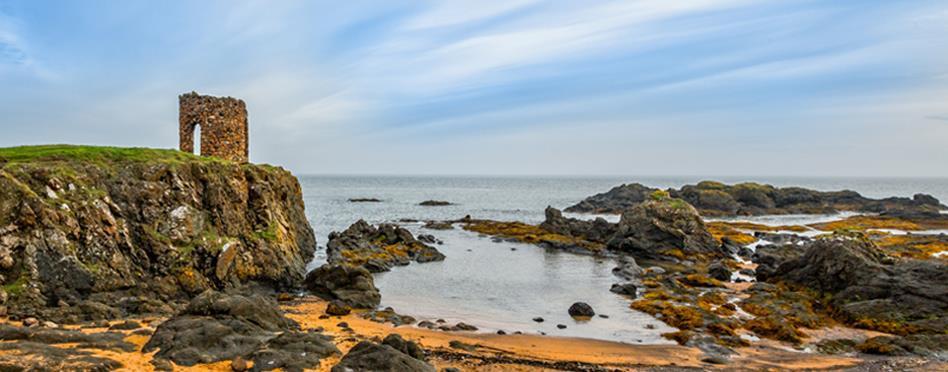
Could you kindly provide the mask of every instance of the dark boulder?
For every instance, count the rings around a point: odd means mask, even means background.
[[[756,269],[756,277],[758,280],[765,281],[773,275],[781,264],[788,261],[799,258],[804,252],[804,248],[794,245],[759,245],[756,249],[752,257],[752,262],[758,265]]]
[[[327,300],[339,300],[354,308],[376,308],[380,303],[381,297],[379,291],[374,285],[374,281],[370,272],[366,268],[326,264],[312,271],[306,276],[305,285],[308,290],[315,295]]]
[[[708,266],[708,276],[714,279],[724,282],[730,281],[732,273],[724,263],[720,261],[716,261]]]
[[[232,360],[237,357],[261,361],[260,367],[266,369],[271,365],[270,361],[281,360],[282,366],[297,365],[310,368],[318,363],[318,359],[339,352],[328,339],[318,334],[300,333],[298,324],[284,316],[275,302],[265,297],[254,295],[228,294],[208,290],[192,300],[184,311],[161,324],[143,349],[145,353],[158,350],[154,358],[168,359],[180,365],[189,366],[226,360]],[[311,352],[308,357],[298,356],[300,350]]]
[[[864,240],[836,238],[818,240],[806,248],[806,252],[800,257],[783,262],[767,281],[791,283],[832,295],[832,303],[838,314],[844,321],[861,326],[894,332],[915,333],[943,333],[948,327],[948,267],[942,262],[935,260],[894,259],[883,254],[881,250],[872,243]]]
[[[658,193],[652,200],[639,204],[623,213],[616,232],[608,243],[608,249],[631,254],[634,258],[663,258],[693,254],[723,257],[726,253],[719,243],[711,236],[696,209],[682,200],[669,197]]]
[[[617,283],[612,285],[610,291],[617,294],[627,296],[633,299],[637,297],[637,288],[635,284],[629,283]]]
[[[420,203],[418,204],[421,206],[448,206],[453,204],[447,201],[433,200],[427,200]]]
[[[548,206],[545,211],[545,221],[539,225],[542,229],[563,235],[574,237],[582,238],[590,242],[603,243],[607,242],[614,233],[616,229],[616,225],[609,222],[602,218],[597,218],[592,221],[588,221],[564,217],[559,210]]]
[[[586,303],[582,302],[576,302],[568,308],[568,312],[571,317],[591,317],[595,316],[595,311],[591,306]]]
[[[403,351],[392,346],[389,344],[402,345],[397,340],[386,338],[390,343],[377,344],[369,341],[362,341],[352,348],[342,359],[339,363],[332,368],[332,372],[350,372],[367,371],[390,372],[436,372],[435,368],[427,363],[422,359],[417,359],[411,355],[411,351],[407,347]]]
[[[351,313],[351,307],[347,304],[339,300],[332,300],[327,306],[325,313],[332,316],[342,316],[347,315]]]

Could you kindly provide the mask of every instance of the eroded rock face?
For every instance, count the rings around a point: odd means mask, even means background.
[[[577,204],[564,209],[568,212],[589,213],[620,213],[647,200],[650,194],[658,190],[638,183],[624,184],[613,188],[607,192],[590,196]]]
[[[780,264],[767,281],[792,283],[824,293],[832,294],[832,302],[841,317],[853,324],[900,333],[943,333],[948,327],[948,266],[937,260],[894,259],[883,254],[873,243],[857,239],[821,239],[809,245],[803,255]]]
[[[418,240],[406,229],[390,224],[382,224],[377,227],[371,225],[360,219],[344,231],[331,233],[327,245],[328,262],[332,264],[344,264],[352,266],[362,266],[372,272],[381,272],[388,271],[391,267],[407,265],[413,261],[421,263],[442,260],[446,257],[435,248],[427,245]]]
[[[11,316],[31,316],[68,322],[100,317],[113,318],[137,312],[169,312],[175,302],[183,302],[204,290],[234,287],[252,281],[279,288],[300,286],[315,248],[315,237],[304,213],[300,185],[290,173],[278,168],[197,158],[173,151],[138,149],[101,150],[93,147],[88,159],[73,160],[63,155],[0,164],[0,281],[5,287]]]
[[[337,300],[354,308],[376,308],[380,303],[381,297],[379,291],[374,285],[374,281],[370,272],[364,268],[345,265],[326,264],[310,272],[305,279],[305,285],[308,290],[315,295],[328,300]]]
[[[721,256],[726,253],[719,243],[711,236],[696,209],[682,200],[670,198],[659,200],[652,200],[639,204],[623,213],[615,233],[608,243],[608,248],[615,251],[628,253],[637,258],[650,258],[680,255],[684,258],[687,254],[702,254],[712,256]]]
[[[294,366],[311,368],[319,363],[319,359],[339,353],[329,338],[316,333],[301,332],[297,323],[285,317],[275,302],[265,297],[247,294],[228,294],[208,290],[192,300],[184,311],[161,324],[143,349],[145,353],[157,350],[156,358],[171,360],[180,365],[189,366],[239,358],[264,362],[261,367],[266,369],[275,364],[268,361],[279,360],[279,367]]]

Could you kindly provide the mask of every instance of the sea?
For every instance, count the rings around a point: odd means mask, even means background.
[[[497,177],[471,176],[345,176],[311,175],[300,177],[307,217],[317,235],[318,249],[310,269],[326,262],[325,246],[330,232],[343,230],[359,219],[372,223],[398,223],[414,233],[432,234],[445,243],[436,247],[447,257],[444,261],[397,267],[389,272],[376,274],[375,281],[382,294],[382,307],[392,307],[399,313],[413,316],[420,320],[462,322],[478,327],[480,332],[515,332],[606,340],[635,344],[669,344],[660,334],[675,331],[652,317],[629,308],[630,299],[609,292],[610,286],[620,280],[610,272],[616,265],[613,259],[548,250],[532,245],[505,242],[496,244],[489,238],[459,229],[439,231],[422,229],[420,223],[402,223],[403,220],[447,220],[470,216],[475,218],[542,223],[547,205],[563,209],[593,194],[604,192],[620,184],[637,182],[655,188],[675,188],[705,180],[714,180],[727,183],[756,182],[782,187],[796,186],[825,191],[854,190],[868,197],[911,196],[917,193],[931,194],[943,202],[948,201],[948,179],[868,178],[714,177]],[[586,302],[604,316],[584,321],[573,320],[566,311],[573,302]],[[830,220],[839,216],[766,216],[759,221],[777,224]],[[447,206],[429,207],[417,205],[424,200],[441,200],[453,203]],[[352,203],[351,198],[377,198],[382,202]],[[571,215],[581,219],[595,216]],[[615,221],[617,216],[603,216]],[[534,321],[539,316],[544,322]]]

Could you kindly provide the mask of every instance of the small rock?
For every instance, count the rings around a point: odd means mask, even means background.
[[[559,329],[566,329],[567,327],[566,325],[562,324],[558,324],[557,327]]]
[[[56,323],[51,321],[46,321],[42,322],[42,327],[47,328],[57,328],[60,326]]]
[[[39,320],[34,317],[30,317],[23,319],[22,324],[26,327],[33,327],[39,325]]]
[[[478,329],[477,327],[461,322],[454,327],[458,330],[465,331],[477,331]]]
[[[231,365],[231,369],[236,372],[240,372],[247,371],[249,368],[248,364],[246,360],[239,356],[237,356],[232,360]]]
[[[729,359],[725,357],[716,355],[710,355],[712,356],[707,356],[701,359],[701,361],[706,363],[713,364],[721,365],[730,363]]]
[[[318,318],[322,320],[329,319],[330,317],[329,315],[325,314],[321,314]]]
[[[545,321],[544,320],[542,317],[536,317],[532,319],[535,322],[541,323]]]
[[[591,306],[583,302],[575,302],[568,310],[569,315],[573,317],[590,317],[595,316],[595,312]]]
[[[606,319],[611,318],[608,316],[610,315],[602,314],[597,315],[601,318]]]
[[[713,263],[708,266],[708,274],[710,277],[723,282],[729,282],[731,277],[731,272],[722,262],[718,261]]]
[[[610,292],[626,296],[633,298],[633,299],[637,297],[637,287],[632,283],[617,283],[612,285]]]
[[[496,333],[496,334],[501,335],[506,335],[507,333],[503,330],[498,330]]]
[[[349,328],[349,326],[347,322],[341,322],[337,324],[337,327],[342,328]]]
[[[461,370],[457,368],[451,367],[446,368],[442,369],[442,372],[461,372]]]
[[[351,313],[351,307],[343,302],[338,300],[332,300],[327,306],[326,311],[325,311],[327,315],[336,316],[342,316],[347,315]]]
[[[133,321],[129,320],[121,323],[118,323],[109,327],[109,330],[133,330],[138,329],[142,327],[140,323]]]

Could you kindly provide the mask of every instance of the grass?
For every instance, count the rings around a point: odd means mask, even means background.
[[[180,163],[197,161],[202,162],[227,162],[221,159],[208,157],[203,157],[171,149],[133,148],[75,145],[36,145],[34,146],[24,146],[0,148],[0,163],[8,163],[12,164],[42,161],[85,162],[100,164],[119,162],[150,162],[155,161],[171,163]]]
[[[25,275],[22,275],[17,278],[17,280],[9,284],[3,286],[4,291],[11,297],[17,297],[25,291],[28,279]]]

